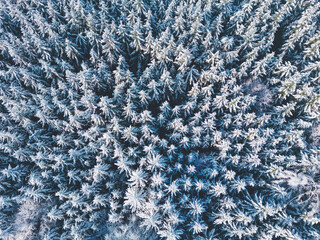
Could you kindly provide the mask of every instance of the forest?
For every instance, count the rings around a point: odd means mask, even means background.
[[[0,240],[320,240],[320,1],[314,0],[0,0]]]

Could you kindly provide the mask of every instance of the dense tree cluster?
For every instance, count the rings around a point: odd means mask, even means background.
[[[91,0],[0,0],[0,239],[121,239],[187,239],[255,239],[259,240],[284,239],[320,239],[320,2],[315,0]],[[138,224],[142,235],[129,234],[128,227]],[[34,224],[26,226],[25,215],[33,219]],[[113,226],[119,233],[112,232],[108,226]]]

